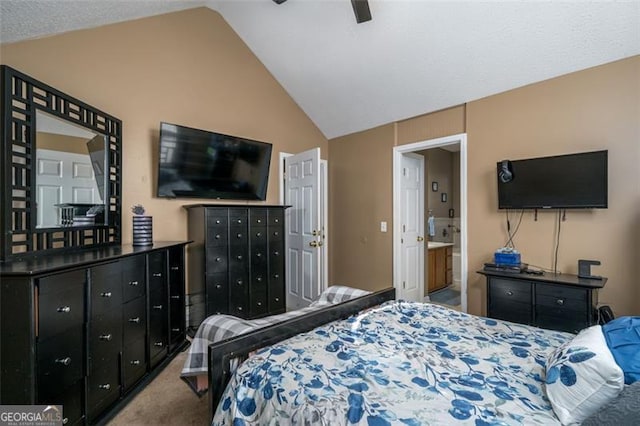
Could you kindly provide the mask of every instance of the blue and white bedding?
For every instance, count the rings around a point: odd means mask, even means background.
[[[376,425],[399,424],[414,425],[457,424],[494,425],[523,424],[560,424],[543,390],[544,368],[548,354],[574,336],[568,333],[558,332],[469,315],[431,304],[392,301],[348,319],[331,323],[259,351],[236,370],[215,413],[213,425],[271,424],[361,424]]]

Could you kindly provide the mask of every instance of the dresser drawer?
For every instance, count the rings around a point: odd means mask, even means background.
[[[209,226],[207,229],[206,244],[208,247],[225,246],[228,244],[228,239],[229,235],[228,228],[225,223],[225,225],[221,225]]]
[[[233,246],[247,246],[248,240],[249,242],[247,227],[245,226],[240,226],[232,225],[229,229],[229,244]]]
[[[219,273],[206,276],[207,312],[209,314],[225,313],[228,305],[228,294],[227,273]]]
[[[156,251],[148,255],[149,290],[150,291],[154,291],[159,289],[163,289],[166,285],[167,266],[166,253],[165,251]]]
[[[268,214],[268,226],[271,227],[278,227],[282,228],[284,223],[284,210],[282,209],[269,209]]]
[[[120,308],[122,303],[122,296],[121,271],[118,263],[112,263],[95,267],[90,269],[91,285],[91,316]]]
[[[39,287],[38,308],[38,328],[39,338],[43,340],[70,328],[81,328],[84,321],[84,292],[86,277],[84,270],[39,279],[38,283]]]
[[[102,362],[108,358],[117,357],[122,346],[122,316],[121,307],[100,315],[93,316],[89,326],[89,357],[94,364]]]
[[[256,227],[267,226],[267,209],[262,209],[252,208],[250,211],[250,224],[252,229]]]
[[[122,366],[123,370],[124,386],[125,390],[135,384],[145,373],[147,368],[146,357],[145,339],[140,339],[138,340],[130,341],[124,346],[123,351]]]
[[[87,384],[87,389],[88,415],[90,422],[93,422],[96,418],[102,414],[104,410],[118,399],[120,394],[120,390],[119,371],[117,367],[117,363],[109,363],[105,365],[97,366],[93,369],[88,377]]]
[[[571,299],[582,303],[586,303],[588,299],[588,290],[580,288],[576,288],[567,286],[553,285],[538,283],[535,291],[537,300],[542,298],[540,297],[547,297],[543,299],[548,301],[550,297],[556,300],[566,300]]]
[[[122,267],[122,279],[123,301],[126,302],[144,295],[146,291],[145,288],[145,280],[146,274],[145,269],[145,256],[139,255],[125,259],[121,261]]]
[[[245,230],[247,229],[248,219],[248,213],[247,209],[235,209],[231,208],[229,211],[229,226],[243,226]]]
[[[206,249],[206,273],[209,274],[218,273],[222,273],[227,271],[228,263],[228,248],[225,246],[221,247],[212,247]]]
[[[266,315],[268,312],[268,307],[267,288],[265,287],[261,289],[256,289],[252,288],[250,298],[250,312],[252,317],[257,317]]]
[[[249,261],[249,251],[247,245],[239,245],[235,246],[231,246],[229,249],[229,270],[241,271],[245,271],[248,269]]]
[[[123,307],[123,323],[124,343],[126,347],[128,341],[144,338],[146,330],[146,319],[145,298],[139,298],[125,304]]]
[[[84,381],[81,380],[76,382],[66,389],[56,395],[43,398],[43,395],[39,395],[37,402],[43,405],[61,405],[63,412],[62,419],[63,425],[68,426],[79,424],[83,417],[83,412],[82,408],[84,389]]]
[[[584,315],[562,316],[555,316],[544,313],[538,313],[536,317],[536,326],[541,328],[555,330],[564,331],[576,334],[581,330],[590,326]]]
[[[491,278],[489,282],[489,303],[492,304],[491,299],[502,299],[511,302],[517,302],[530,305],[532,302],[532,286],[530,282],[510,280],[498,278]]]
[[[532,323],[532,310],[531,305],[518,302],[515,302],[503,299],[495,299],[494,302],[489,304],[487,316],[493,318],[512,322],[531,325]]]
[[[83,365],[83,345],[82,327],[78,327],[59,334],[45,341],[39,341],[37,345],[37,363],[38,395],[41,400],[45,400],[51,396],[58,394],[82,377],[84,372]]]

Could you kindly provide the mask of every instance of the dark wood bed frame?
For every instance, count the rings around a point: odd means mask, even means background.
[[[379,305],[386,301],[395,299],[395,288],[388,288],[367,295],[356,298],[315,311],[235,337],[209,345],[208,355],[209,367],[210,423],[231,376],[231,362],[236,359],[245,360],[251,352],[308,331],[330,322],[348,317],[365,309]]]

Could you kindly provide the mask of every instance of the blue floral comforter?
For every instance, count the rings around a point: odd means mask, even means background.
[[[240,366],[233,376],[216,410],[213,425],[272,424],[327,424],[409,425],[464,424],[489,425],[526,424],[559,424],[543,391],[544,364],[548,353],[574,335],[464,314],[438,305],[393,301],[345,320],[334,322],[261,350]]]

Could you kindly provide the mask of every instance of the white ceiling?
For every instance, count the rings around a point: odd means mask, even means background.
[[[356,25],[350,0],[289,0],[279,6],[271,0],[216,0],[200,1],[178,0],[0,0],[0,43],[11,42],[205,5],[219,12],[328,139],[459,104],[560,75],[640,54],[640,0],[614,2],[606,1],[491,1],[369,0],[373,20]]]

